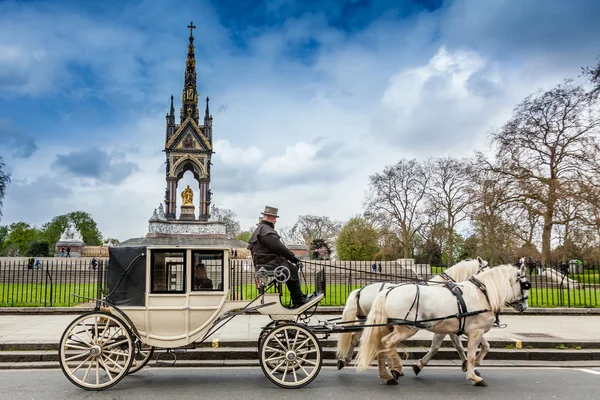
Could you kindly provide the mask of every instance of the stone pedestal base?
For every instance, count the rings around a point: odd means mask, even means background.
[[[195,207],[192,205],[182,205],[181,208],[181,212],[179,220],[186,221],[190,221],[188,220],[194,221],[195,219]]]
[[[55,250],[55,257],[67,257],[67,248],[71,247],[69,255],[71,258],[76,258],[81,257],[84,244],[83,242],[62,242],[58,241],[56,245]],[[64,249],[64,253],[61,253],[61,249],[65,248]]]

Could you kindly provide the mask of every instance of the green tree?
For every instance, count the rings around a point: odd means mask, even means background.
[[[96,223],[89,213],[81,211],[76,211],[70,213],[54,217],[51,221],[43,225],[42,230],[41,238],[49,243],[52,249],[54,247],[70,221],[73,221],[82,235],[84,243],[91,246],[98,246],[102,245],[102,235],[99,231]]]
[[[369,222],[360,217],[356,217],[349,220],[344,226],[337,237],[336,244],[337,255],[340,260],[345,260],[368,261],[373,260],[379,249],[377,244],[378,240],[378,235],[377,231]]]
[[[236,237],[237,240],[239,240],[243,241],[247,243],[252,235],[254,233],[250,231],[241,231]]]
[[[5,241],[8,236],[9,232],[8,226],[0,226],[0,252],[3,250]]]
[[[31,242],[28,248],[27,252],[27,256],[34,257],[48,257],[50,254],[50,247],[48,241],[40,241],[36,240],[36,241]]]
[[[7,187],[10,182],[10,176],[5,170],[6,165],[3,161],[2,157],[0,157],[0,218],[2,215],[2,211],[3,201],[6,194]]]
[[[4,250],[12,249],[18,252],[19,255],[25,255],[31,243],[40,237],[40,232],[38,228],[30,226],[29,223],[21,222],[9,224],[8,230],[9,232],[4,242]]]

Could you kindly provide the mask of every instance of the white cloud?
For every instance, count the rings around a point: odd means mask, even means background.
[[[232,48],[228,31],[218,24],[218,17],[208,11],[196,25],[204,27],[197,37],[199,95],[209,95],[214,119],[213,200],[219,207],[232,209],[240,218],[243,229],[253,225],[266,204],[280,208],[280,225],[292,225],[300,214],[327,215],[342,221],[360,212],[370,175],[403,158],[471,154],[473,150],[485,148],[488,131],[505,121],[514,105],[539,87],[548,87],[569,76],[567,72],[586,64],[575,56],[557,70],[552,63],[565,49],[556,49],[553,55],[519,53],[517,58],[498,52],[486,52],[484,42],[479,45],[459,32],[457,23],[464,15],[450,11],[424,14],[409,21],[378,21],[351,36],[328,26],[321,15],[307,14],[275,28],[254,32],[254,38],[247,37],[247,49]],[[91,96],[103,96],[120,101],[129,118],[125,124],[110,123],[111,115],[105,115],[107,126],[86,126],[85,132],[75,132],[72,122],[83,118],[71,109],[63,126],[51,128],[31,160],[8,160],[14,177],[5,202],[3,223],[24,220],[40,224],[61,213],[80,209],[91,213],[105,236],[122,239],[145,234],[152,211],[164,199],[164,119],[170,93],[180,96],[187,41],[168,32],[181,24],[178,14],[163,18],[165,12],[134,8],[123,15],[142,15],[147,24],[156,24],[159,38],[129,25],[127,18],[108,22],[57,10],[48,17],[37,12],[20,14],[0,28],[0,45],[0,78],[15,84],[0,87],[0,94],[8,92],[35,100],[40,93],[68,90],[69,95],[82,101]],[[139,168],[118,185],[95,180],[83,182],[51,169],[56,156],[92,146],[111,154],[122,152],[121,162],[137,164]],[[290,40],[317,38],[323,43],[311,63],[296,60],[284,51]],[[100,76],[100,91],[78,81],[81,77],[64,67],[75,61]],[[18,26],[29,26],[35,21],[42,23],[19,37],[9,35]],[[180,183],[180,190],[188,183],[199,196],[188,173]],[[83,33],[75,38],[65,34],[73,29]],[[497,34],[488,35],[487,40],[503,41]]]

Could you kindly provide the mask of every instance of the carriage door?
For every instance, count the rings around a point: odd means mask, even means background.
[[[165,341],[175,344],[181,341],[185,341],[187,334],[186,330],[187,320],[186,269],[188,254],[187,249],[152,249],[149,259],[149,289],[147,305],[147,316],[146,331],[150,344],[155,341]]]

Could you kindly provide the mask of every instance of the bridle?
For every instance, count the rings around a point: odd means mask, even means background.
[[[509,303],[507,301],[506,305],[510,306],[510,307],[522,309],[523,308],[523,304],[529,297],[525,295],[525,291],[531,289],[532,285],[527,279],[526,275],[521,275],[517,271],[517,279],[520,284],[521,298]]]

